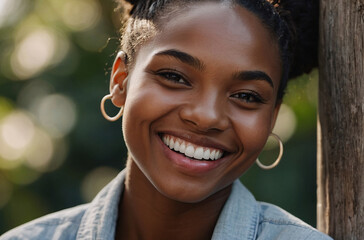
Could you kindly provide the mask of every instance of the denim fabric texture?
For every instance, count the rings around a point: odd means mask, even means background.
[[[114,240],[119,201],[122,190],[126,172],[123,170],[117,177],[101,190],[91,203],[82,205],[51,214],[45,216],[20,226],[0,236],[0,240],[46,240]],[[251,193],[243,186],[238,179],[233,184],[232,192],[224,206],[214,230],[212,240],[271,240],[275,239],[284,240],[327,240],[332,239],[276,206],[267,203],[257,202]]]

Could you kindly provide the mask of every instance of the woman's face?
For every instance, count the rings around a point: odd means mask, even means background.
[[[227,187],[253,164],[264,145],[273,127],[279,107],[276,100],[281,74],[281,67],[278,48],[269,33],[256,16],[241,7],[230,7],[215,3],[205,3],[168,18],[168,22],[164,23],[163,28],[156,36],[141,46],[137,54],[134,67],[129,74],[129,84],[126,95],[123,122],[123,130],[130,157],[153,186],[166,197],[183,202],[198,202]]]

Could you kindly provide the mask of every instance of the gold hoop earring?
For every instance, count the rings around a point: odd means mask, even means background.
[[[100,106],[101,112],[105,119],[107,119],[109,121],[115,121],[119,119],[123,114],[123,106],[121,107],[117,115],[113,117],[111,117],[107,114],[105,110],[104,105],[107,99],[112,99],[114,93],[117,89],[120,86],[116,85],[115,85],[113,89],[112,93],[111,93],[107,95],[102,98]]]
[[[283,144],[281,140],[277,134],[271,133],[270,135],[274,137],[279,143],[279,145],[280,151],[278,156],[274,163],[270,165],[266,165],[262,164],[258,158],[256,160],[257,165],[261,168],[265,170],[268,170],[273,168],[277,166],[279,163],[283,155]]]

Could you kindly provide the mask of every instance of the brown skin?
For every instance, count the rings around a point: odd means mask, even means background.
[[[129,73],[127,91],[116,91],[112,102],[117,106],[124,106],[123,129],[125,141],[129,151],[128,166],[124,192],[119,205],[119,216],[116,232],[116,239],[211,239],[213,230],[221,210],[230,193],[232,182],[241,176],[255,161],[273,128],[281,104],[276,100],[281,73],[281,66],[278,48],[269,33],[256,16],[241,7],[230,7],[215,3],[204,3],[171,18],[157,35],[141,46],[136,56],[135,64]],[[171,159],[174,153],[165,146],[161,140],[160,136],[167,133],[199,145],[223,149],[226,153],[216,166],[196,172],[189,167],[182,167]],[[115,59],[111,81],[110,90],[115,84],[124,85],[127,69],[122,56]],[[155,54],[172,49],[186,53],[199,60],[204,67],[199,68],[170,56]],[[247,71],[262,71],[271,78],[273,87],[264,79],[244,80],[237,78],[238,73]],[[252,92],[262,98],[264,102],[259,102]],[[195,160],[196,165],[207,163]]]

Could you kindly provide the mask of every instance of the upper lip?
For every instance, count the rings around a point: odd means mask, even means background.
[[[229,147],[224,144],[222,144],[210,138],[205,136],[201,136],[191,133],[186,133],[170,131],[162,131],[158,133],[161,134],[165,134],[177,137],[191,143],[204,147],[219,149],[225,152],[230,153],[234,151]]]

